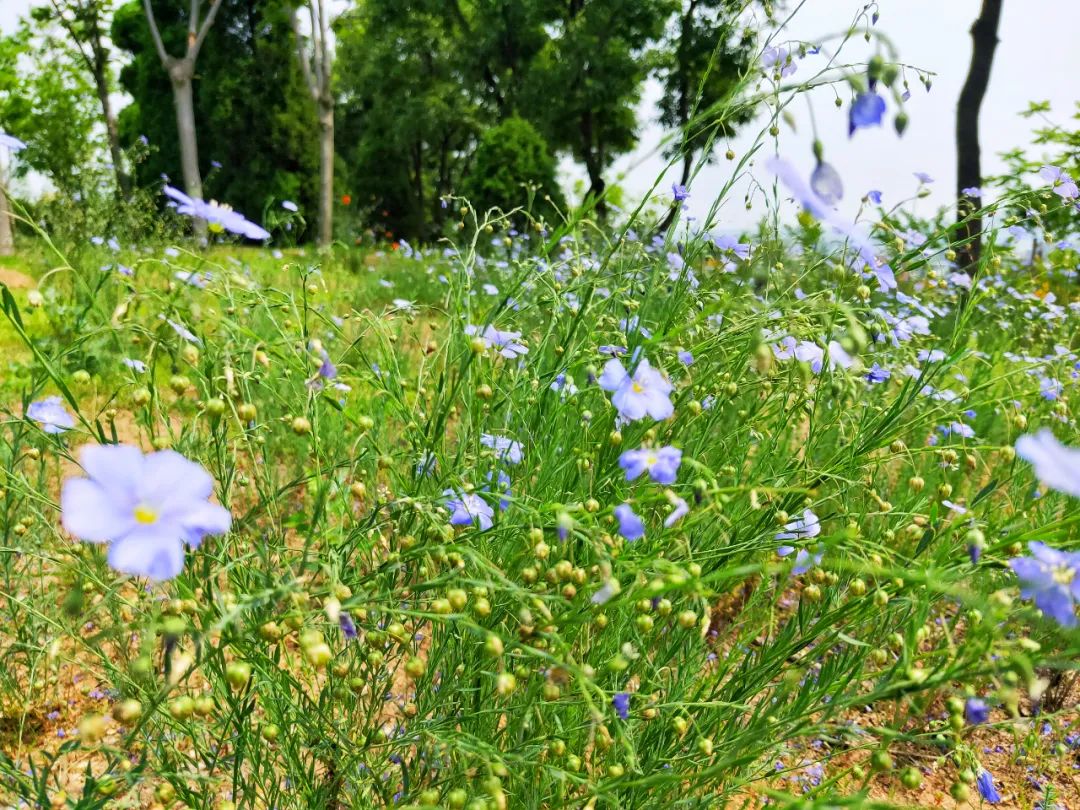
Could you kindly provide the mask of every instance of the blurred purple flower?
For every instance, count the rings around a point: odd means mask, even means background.
[[[1072,200],[1080,196],[1080,189],[1067,173],[1058,167],[1046,165],[1039,170],[1040,177],[1047,182],[1051,183],[1053,192],[1065,200]]]
[[[480,444],[495,450],[497,459],[513,465],[519,465],[523,459],[522,444],[506,437],[489,434],[482,434],[480,438]]]
[[[885,99],[872,90],[871,90],[858,94],[849,109],[849,138],[859,129],[874,126],[880,126],[886,109]]]
[[[1001,797],[994,784],[994,780],[992,774],[985,769],[981,769],[976,781],[977,789],[981,797],[989,803],[994,804],[1001,802]]]
[[[619,465],[625,472],[627,481],[634,480],[646,471],[655,482],[663,484],[671,484],[675,482],[681,461],[682,450],[671,446],[667,446],[657,449],[644,448],[635,450],[628,450],[622,453],[619,460]]]
[[[763,51],[761,58],[761,62],[764,67],[769,68],[779,65],[781,77],[787,77],[796,72],[797,66],[792,55],[787,48],[770,46]]]
[[[40,425],[43,432],[50,434],[58,434],[73,428],[75,423],[72,415],[65,409],[62,399],[58,396],[50,396],[30,404],[26,411],[26,416]]]
[[[766,161],[766,167],[779,178],[802,206],[813,216],[850,241],[857,249],[862,260],[876,276],[880,290],[885,291],[896,288],[895,276],[887,264],[878,261],[872,244],[867,236],[853,224],[843,220],[833,207],[816,192],[804,181],[792,164],[782,159],[774,157]]]
[[[455,526],[461,526],[476,525],[482,532],[492,528],[494,510],[484,499],[474,493],[457,492],[451,489],[446,489],[443,494],[450,497],[446,502],[446,507],[451,510],[450,525]]]
[[[1078,624],[1073,607],[1080,598],[1080,553],[1059,551],[1039,542],[1031,542],[1028,547],[1032,556],[1012,558],[1008,563],[1020,582],[1022,598],[1033,600],[1037,608],[1062,626],[1073,627]]]
[[[509,360],[528,353],[528,348],[519,342],[521,332],[501,331],[489,324],[481,330],[481,328],[470,324],[465,327],[465,333],[471,336],[479,336],[486,348],[495,348],[500,355]]]
[[[172,579],[182,571],[184,562],[184,545],[196,548],[207,534],[225,534],[231,526],[231,516],[225,508],[209,501],[213,488],[213,479],[202,466],[171,450],[145,454],[137,447],[125,445],[90,445],[83,448],[80,461],[88,477],[69,478],[63,484],[61,495],[61,522],[67,532],[84,541],[109,543],[108,560],[111,567],[120,572],[162,580]]]
[[[214,228],[230,232],[254,240],[270,239],[270,233],[233,210],[213,202],[208,203],[202,200],[190,197],[172,186],[165,185],[162,192],[176,203],[176,213],[194,218],[204,220]]]
[[[979,725],[987,722],[990,714],[990,709],[986,702],[978,698],[971,697],[966,700],[964,708],[964,715],[967,722],[972,725]]]
[[[1036,433],[1023,436],[1017,440],[1015,448],[1018,455],[1033,465],[1036,477],[1051,489],[1080,498],[1080,449],[1067,447],[1059,442],[1049,429],[1044,428]]]
[[[872,384],[878,384],[886,382],[891,376],[891,372],[875,362],[871,368],[867,371],[865,376],[868,382]]]
[[[836,169],[826,162],[818,162],[810,178],[810,188],[824,201],[830,205],[835,205],[843,198],[843,184],[840,176]]]
[[[819,518],[808,508],[803,511],[803,515],[785,524],[784,531],[775,535],[775,539],[779,540],[792,539],[802,539],[815,537],[820,534],[821,529]]]
[[[8,149],[13,152],[19,152],[26,148],[26,143],[0,130],[0,146]]]
[[[644,536],[645,532],[644,524],[638,515],[636,515],[629,504],[625,503],[615,507],[614,513],[619,525],[619,532],[627,541],[635,541]]]
[[[621,692],[615,694],[612,700],[612,704],[618,716],[621,720],[625,720],[629,719],[630,701],[630,693]]]
[[[664,521],[665,528],[669,528],[677,522],[689,512],[689,504],[683,499],[676,496],[670,499],[674,507],[672,511]]]

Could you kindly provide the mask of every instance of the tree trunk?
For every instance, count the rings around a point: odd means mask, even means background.
[[[963,194],[964,189],[979,186],[982,181],[981,174],[978,120],[980,110],[988,85],[994,53],[998,42],[997,35],[1003,0],[983,0],[981,12],[970,31],[973,43],[972,56],[967,77],[958,101],[956,124],[957,170],[957,211],[959,248],[957,260],[961,267],[974,274],[981,256],[981,218],[970,215],[980,206],[978,200]]]
[[[119,191],[123,198],[129,199],[132,191],[132,180],[125,170],[123,162],[124,158],[120,145],[117,123],[112,111],[107,87],[99,84],[97,88],[99,100],[105,125],[110,156],[112,161]],[[95,84],[98,79],[95,75]]]
[[[334,136],[334,100],[331,98],[318,100],[320,136],[320,178],[318,224],[318,247],[323,248],[330,247],[333,237],[334,173],[335,147]]]
[[[168,67],[169,76],[172,83],[181,157],[181,165],[185,191],[189,197],[204,200],[201,176],[199,165],[193,94],[194,61],[185,59],[173,59]],[[207,226],[204,220],[195,219],[195,234],[202,239],[206,237]]]
[[[112,110],[109,94],[108,69],[108,54],[99,37],[95,35],[90,44],[93,56],[92,73],[106,130],[108,145],[119,191],[123,198],[129,199],[132,192],[132,182],[124,166],[124,157],[120,145],[117,123]]]
[[[13,229],[9,202],[4,184],[4,178],[0,175],[0,256],[5,256],[12,255],[14,251]]]

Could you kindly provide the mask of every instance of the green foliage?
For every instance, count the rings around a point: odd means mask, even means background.
[[[747,4],[744,0],[683,0],[679,11],[654,55],[656,75],[664,89],[659,102],[661,124],[681,134],[668,150],[668,155],[683,154],[684,166],[689,167],[696,152],[704,151],[706,160],[711,158],[711,138],[731,136],[735,126],[748,120],[751,110],[736,111],[728,103],[740,88],[741,78],[747,71],[756,40],[753,30],[739,30],[738,17]],[[687,167],[682,182],[686,182],[689,171]]]
[[[438,199],[454,190],[483,118],[470,85],[462,81],[461,62],[464,45],[447,15],[434,3],[401,3],[396,0],[371,0],[340,21],[338,47],[339,116],[338,149],[343,158],[343,189],[354,196],[369,218],[382,229],[411,238],[436,234],[443,215]]]
[[[544,45],[528,77],[527,109],[531,118],[555,150],[565,150],[586,167],[590,182],[590,193],[597,198],[605,189],[603,173],[619,155],[632,149],[637,139],[636,107],[649,68],[643,52],[662,32],[665,22],[675,7],[672,0],[572,0],[564,6],[558,6],[558,15],[549,22],[558,33]]]
[[[200,54],[194,86],[197,133],[207,198],[218,199],[255,217],[272,202],[288,199],[313,210],[317,191],[318,145],[314,106],[300,75],[290,17],[293,4],[286,0],[225,0]],[[131,61],[121,70],[121,83],[135,101],[120,113],[120,132],[128,145],[145,136],[152,149],[137,171],[141,184],[157,183],[161,175],[179,178],[180,162],[171,84],[153,47],[141,2],[131,2],[117,11],[112,32],[117,45],[131,54]],[[187,16],[180,4],[155,0],[154,10],[168,53],[180,53],[187,33]]]
[[[17,33],[0,41],[0,127],[27,143],[15,165],[15,174],[22,175],[33,169],[47,177],[61,195],[82,195],[94,192],[102,178],[102,142],[95,128],[98,118],[94,93],[77,58],[53,26],[33,27],[25,22]]]
[[[535,216],[551,217],[564,203],[556,178],[556,164],[542,136],[528,121],[517,117],[512,117],[485,132],[476,149],[472,169],[463,184],[462,192],[480,211],[495,207],[507,212],[523,204]]]

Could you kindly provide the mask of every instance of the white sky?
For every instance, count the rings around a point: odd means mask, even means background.
[[[955,174],[954,117],[956,100],[966,74],[972,44],[968,33],[982,0],[879,0],[880,20],[877,27],[891,38],[903,62],[937,73],[928,95],[912,73],[910,77],[912,96],[907,105],[911,125],[900,140],[888,125],[879,130],[861,130],[849,141],[846,130],[846,110],[834,109],[832,91],[822,90],[815,95],[814,111],[827,160],[837,168],[845,181],[845,206],[857,206],[858,198],[872,187],[883,191],[886,205],[907,197],[915,190],[914,171],[926,172],[937,180],[930,198],[919,203],[925,212],[949,202]],[[981,119],[981,133],[984,175],[1001,171],[1000,152],[1029,143],[1033,121],[1018,116],[1030,100],[1050,100],[1056,121],[1066,122],[1080,98],[1079,60],[1073,47],[1059,45],[1080,30],[1080,3],[1073,0],[1005,0],[999,43]],[[660,156],[651,154],[664,134],[654,122],[657,86],[650,82],[639,116],[643,138],[637,151],[619,160],[609,177],[625,173],[622,183],[633,196],[645,193],[663,166]],[[845,29],[865,0],[807,0],[788,31],[789,38],[810,40]],[[796,118],[796,132],[782,131],[779,150],[807,172],[812,168],[808,106],[800,101],[791,108]],[[692,184],[691,213],[702,213],[728,177],[730,167],[722,158],[719,165],[706,168]],[[761,214],[761,206],[745,212],[740,191],[734,192],[722,210],[723,228],[750,227]],[[0,0],[0,28],[8,32],[32,4],[31,0]],[[862,61],[871,49],[857,37],[844,51],[844,62]],[[730,145],[741,153],[759,127],[751,124]],[[811,56],[793,79],[808,76],[820,58]]]

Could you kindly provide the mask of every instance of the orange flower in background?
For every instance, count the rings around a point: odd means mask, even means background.
[[[391,248],[392,250],[397,251],[400,247],[400,243],[396,241],[392,243]]]
[[[347,194],[343,194],[341,198],[341,203],[345,206],[349,206],[352,200],[351,195]]]

